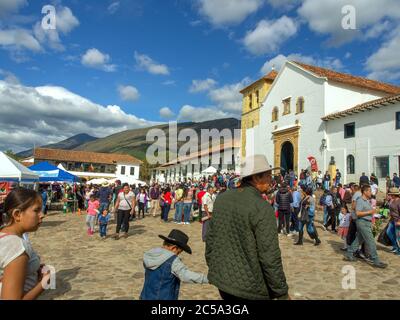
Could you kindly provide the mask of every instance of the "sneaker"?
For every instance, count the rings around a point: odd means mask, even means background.
[[[354,257],[359,259],[362,260],[367,260],[366,256],[362,253],[357,251],[357,252],[354,253]]]
[[[347,248],[341,247],[343,248],[340,248],[341,251],[347,251]]]
[[[352,262],[356,262],[357,260],[355,258],[347,256],[346,256],[342,259],[345,261]]]
[[[388,264],[381,262],[377,262],[379,263],[372,263],[372,266],[376,268],[380,268],[383,269],[387,268]]]
[[[190,222],[185,222],[185,225],[190,225]]]
[[[327,231],[327,229],[325,225],[322,225],[322,229],[325,231]]]
[[[287,237],[293,237],[295,235],[293,233],[289,233],[288,235],[287,233]]]
[[[397,253],[398,251],[398,249],[396,248],[391,248],[393,249],[389,252],[393,253]]]

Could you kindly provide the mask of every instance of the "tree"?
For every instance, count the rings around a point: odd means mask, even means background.
[[[8,150],[4,152],[6,153],[5,154],[9,157],[17,161],[21,160],[21,157],[18,157],[12,150]]]
[[[154,164],[152,165],[149,164],[145,158],[140,168],[140,179],[147,182],[148,181],[150,181],[151,177],[152,170],[157,167],[157,163],[155,166]]]

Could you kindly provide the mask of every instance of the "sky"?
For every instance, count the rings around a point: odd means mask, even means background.
[[[269,72],[273,67],[277,70],[289,59],[400,85],[400,0],[143,0],[44,0],[0,0],[0,150],[10,149],[20,151],[33,146],[57,142],[79,133],[87,133],[101,138],[124,130],[145,127],[169,121],[203,121],[229,117],[241,118],[241,89]],[[54,20],[49,16],[42,22],[48,12],[41,11],[46,4],[55,7],[55,29],[47,29]],[[354,29],[344,29],[341,22],[345,19]],[[353,11],[346,11],[346,5],[351,5]]]

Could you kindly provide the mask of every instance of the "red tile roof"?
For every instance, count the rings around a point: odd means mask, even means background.
[[[92,163],[101,164],[114,164],[118,163],[135,164],[140,165],[142,162],[134,157],[129,155],[118,154],[108,153],[100,153],[81,151],[76,151],[56,149],[38,148],[34,150],[34,156],[35,160],[47,160],[69,162],[67,161],[76,162]]]
[[[294,61],[290,61],[293,63],[311,72],[320,77],[325,77],[329,80],[357,87],[362,88],[383,92],[389,94],[400,94],[400,87],[386,83],[381,82],[361,77],[355,76],[349,74],[337,72],[332,70],[314,66]]]
[[[323,121],[325,121],[337,119],[351,115],[357,113],[375,109],[396,104],[396,103],[400,102],[400,94],[396,94],[398,95],[394,95],[374,100],[364,103],[342,111],[330,114],[322,118]]]

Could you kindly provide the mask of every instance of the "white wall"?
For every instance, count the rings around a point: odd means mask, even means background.
[[[384,94],[365,89],[355,87],[351,87],[335,82],[329,81],[325,83],[325,115],[345,110],[360,104],[373,100],[381,98],[385,96]]]
[[[139,165],[135,165],[123,163],[118,163],[116,167],[116,174],[117,178],[128,177],[132,177],[135,179],[139,179],[139,173],[140,167]],[[131,175],[130,173],[131,167],[135,168],[134,175]],[[125,174],[122,174],[121,172],[122,166],[125,166]]]
[[[368,175],[375,173],[374,161],[374,157],[385,156],[389,156],[389,165],[390,177],[394,172],[399,173],[398,158],[400,154],[400,130],[395,130],[395,113],[400,111],[400,102],[394,105],[390,105],[338,119],[327,121],[328,148],[327,153],[328,157],[327,161],[328,163],[331,155],[335,157],[337,166],[345,177],[345,183],[353,182],[357,182],[362,172],[364,172]],[[355,138],[344,139],[344,125],[355,121]],[[346,159],[349,154],[355,155],[355,175],[347,175]]]

